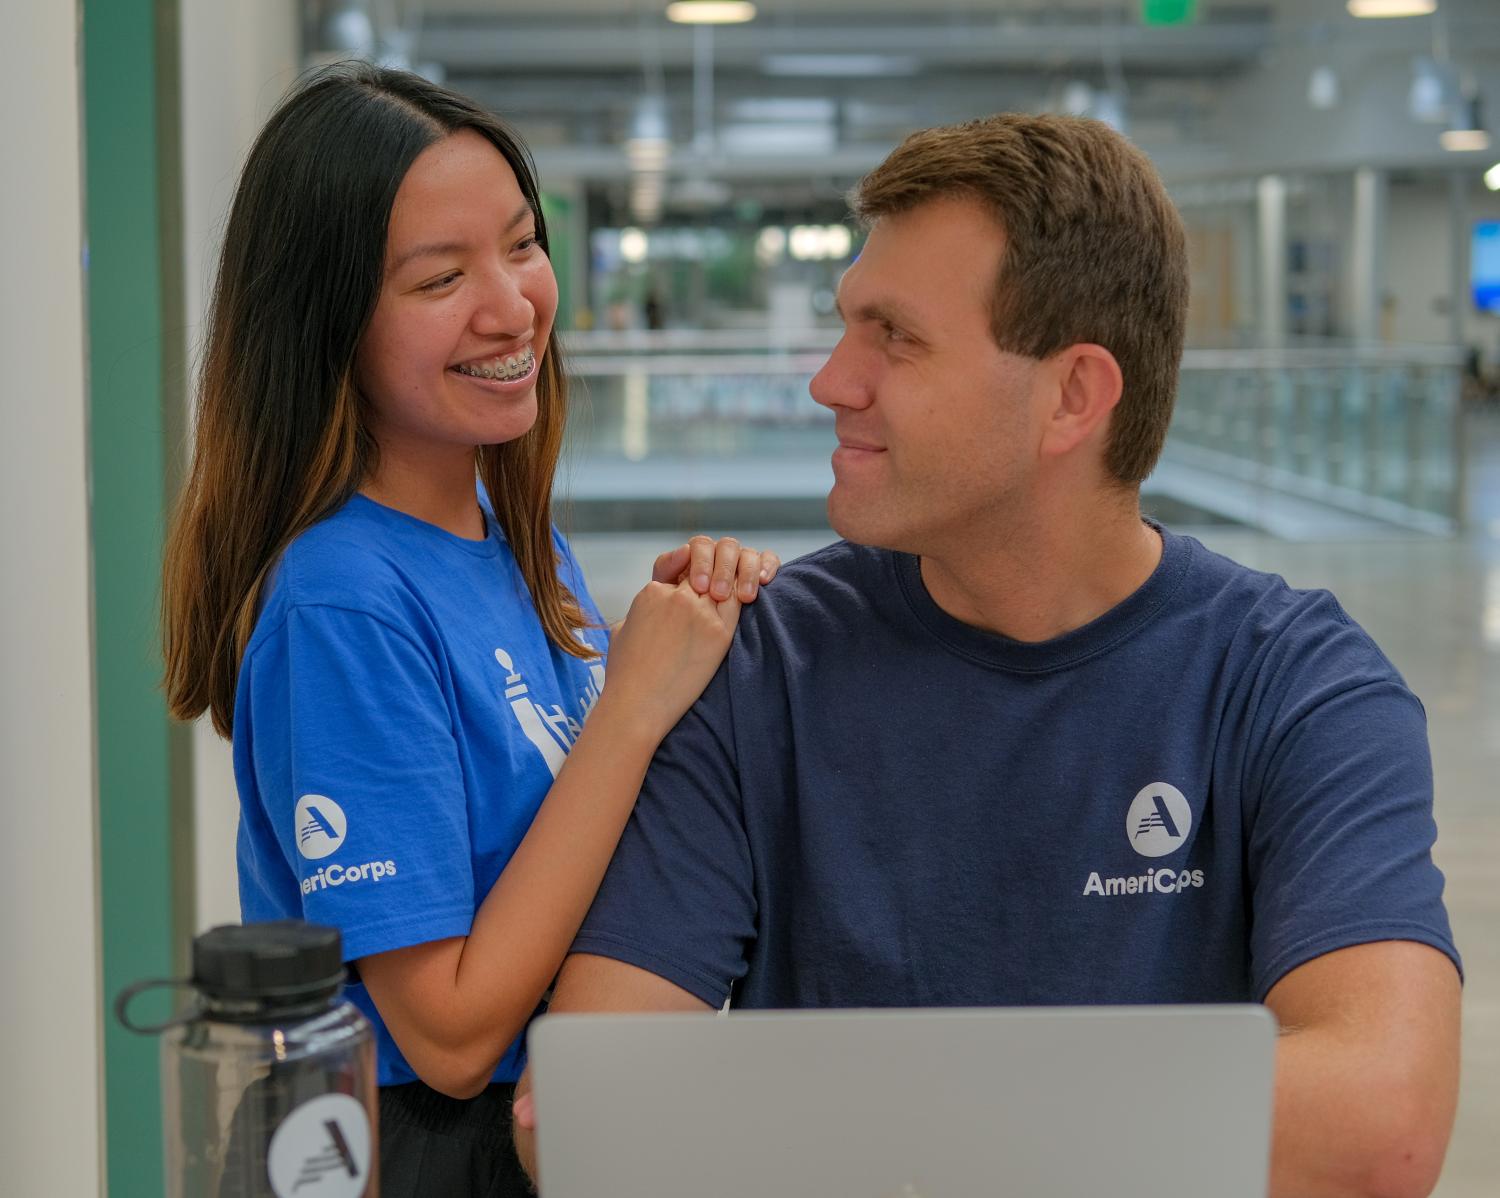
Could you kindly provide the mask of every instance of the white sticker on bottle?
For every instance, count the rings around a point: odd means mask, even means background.
[[[371,1164],[371,1129],[363,1104],[347,1094],[324,1094],[303,1104],[286,1116],[271,1138],[267,1162],[270,1184],[277,1198],[359,1198],[366,1193]]]

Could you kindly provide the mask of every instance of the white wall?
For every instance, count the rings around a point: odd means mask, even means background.
[[[1442,179],[1411,184],[1395,183],[1391,186],[1387,234],[1387,290],[1394,296],[1395,306],[1391,316],[1391,338],[1397,341],[1447,343],[1450,339],[1450,201],[1447,181]],[[1500,362],[1500,317],[1478,312],[1472,307],[1467,276],[1463,279],[1462,322],[1465,343],[1480,346],[1490,363]],[[1500,194],[1485,190],[1475,171],[1468,181],[1465,239],[1474,219],[1500,220]]]
[[[184,274],[190,360],[196,368],[202,324],[216,267],[221,236],[241,164],[259,128],[296,76],[299,20],[296,0],[199,0],[180,6]],[[194,730],[194,793],[198,929],[240,919],[235,869],[235,837],[238,809],[227,743],[218,738],[205,718]]]
[[[82,162],[78,14],[74,3],[13,5],[0,40],[0,111],[6,115],[4,185],[0,190],[0,361],[5,364],[0,393],[0,801],[0,1030],[0,1070],[10,1094],[0,1108],[0,1188],[13,1195],[97,1195],[103,1187],[103,1134],[100,934],[97,919],[96,773],[87,474]]]

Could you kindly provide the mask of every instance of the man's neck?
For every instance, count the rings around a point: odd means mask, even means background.
[[[1134,500],[1103,508],[1090,504],[1054,518],[1039,519],[988,532],[957,548],[921,557],[921,576],[932,598],[944,611],[963,622],[1022,642],[1042,642],[1075,630],[1105,614],[1144,584],[1160,561],[1163,549],[1160,534],[1142,521]]]

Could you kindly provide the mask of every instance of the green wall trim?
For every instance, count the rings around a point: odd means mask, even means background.
[[[181,793],[180,740],[165,712],[158,641],[159,578],[169,464],[167,414],[180,399],[180,295],[174,203],[164,216],[162,178],[177,187],[175,123],[175,6],[152,0],[83,0],[83,57],[88,264],[89,398],[99,789],[100,894],[103,953],[107,1179],[110,1198],[158,1198],[163,1186],[157,1041],[125,1033],[107,1009],[114,995],[131,980],[179,973],[183,923],[190,920],[190,859],[175,851],[190,815]],[[164,336],[169,310],[174,333]]]
[[[572,245],[573,203],[570,197],[544,191],[540,195],[543,218],[546,224],[549,246],[549,256],[558,285],[559,297],[555,327],[561,332],[576,328],[574,297],[572,293],[572,259],[575,254],[588,252],[586,246],[581,247]]]

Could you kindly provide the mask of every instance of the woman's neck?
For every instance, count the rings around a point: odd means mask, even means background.
[[[456,455],[436,470],[433,463],[413,463],[400,456],[382,452],[378,466],[360,487],[360,492],[374,501],[434,525],[464,539],[481,540],[486,536],[485,520],[478,503],[475,466],[472,451],[465,451],[461,458]]]

